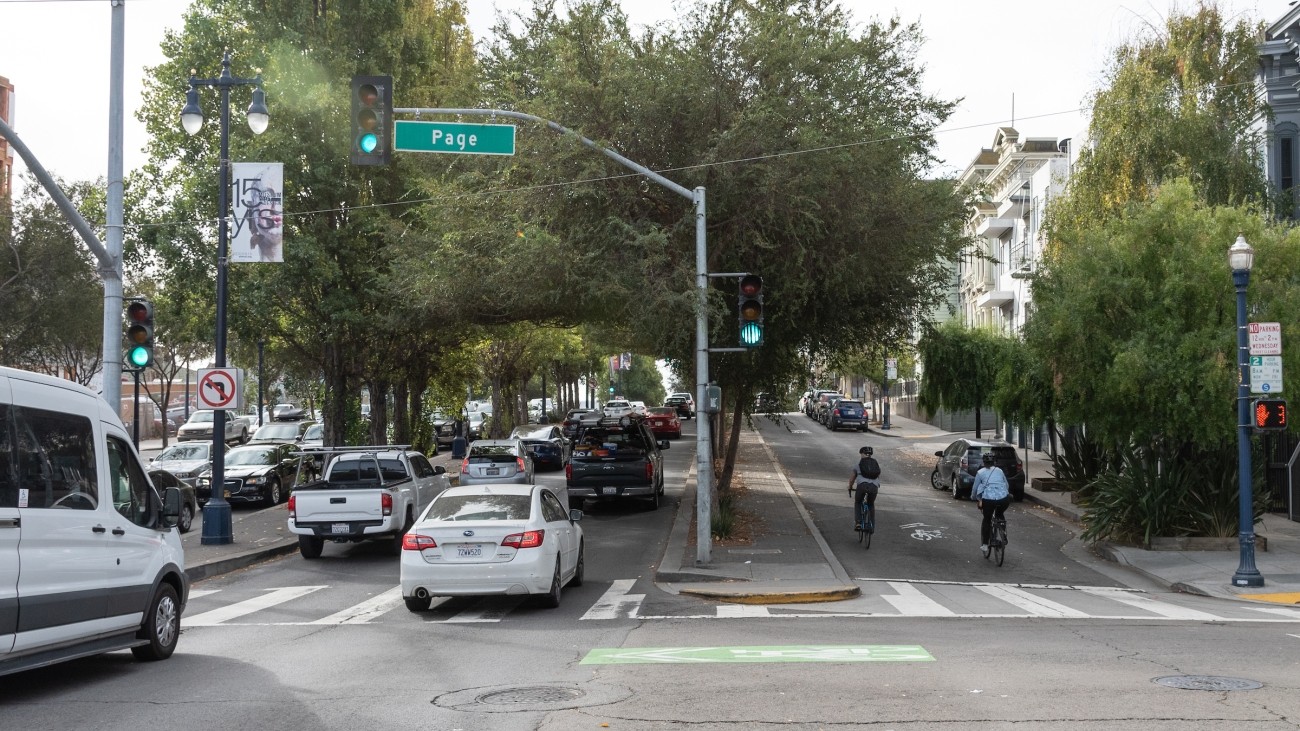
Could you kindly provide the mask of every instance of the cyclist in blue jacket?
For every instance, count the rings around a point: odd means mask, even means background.
[[[976,475],[971,496],[983,514],[981,526],[981,552],[987,552],[993,517],[1002,518],[1011,500],[1008,481],[1003,471],[994,464],[994,457],[992,453],[985,453],[982,457],[982,467]]]

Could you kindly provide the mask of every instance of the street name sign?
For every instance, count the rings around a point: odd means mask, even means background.
[[[1264,393],[1268,394],[1281,393],[1283,389],[1282,368],[1282,356],[1269,356],[1249,355],[1251,378],[1250,389],[1252,393]]]
[[[1249,356],[1259,356],[1282,355],[1281,325],[1277,322],[1257,323],[1248,323],[1249,349]]]
[[[398,151],[490,155],[513,155],[515,151],[515,125],[479,124],[408,120],[395,120],[394,149]]]

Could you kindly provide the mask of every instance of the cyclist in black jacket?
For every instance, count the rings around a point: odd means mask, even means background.
[[[854,467],[850,482],[848,487],[850,494],[854,495],[855,517],[855,530],[862,527],[865,517],[862,513],[864,496],[866,500],[868,510],[874,513],[874,503],[880,486],[879,477],[881,472],[879,464],[873,457],[873,448],[869,446],[864,446],[859,451],[861,458]]]

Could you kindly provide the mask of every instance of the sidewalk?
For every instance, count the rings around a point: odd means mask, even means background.
[[[748,505],[761,515],[762,527],[751,546],[740,548],[713,547],[708,565],[696,566],[697,550],[691,539],[695,509],[695,473],[688,475],[685,492],[655,581],[667,590],[730,602],[763,604],[829,601],[855,597],[859,592],[829,548],[790,484],[778,468],[775,456],[757,432],[743,430],[735,468],[749,487]],[[1235,587],[1230,584],[1239,562],[1239,550],[1209,551],[1152,550],[1108,544],[1096,545],[1094,553],[1126,567],[1170,590],[1229,599],[1291,604],[1300,603],[1300,523],[1269,513],[1255,529],[1267,542],[1267,551],[1257,545],[1255,562],[1266,583],[1262,588]],[[973,437],[973,432],[947,432],[920,422],[894,416],[889,430],[871,429],[874,435],[938,443],[937,449],[958,438]],[[1025,504],[1037,505],[1078,524],[1083,512],[1070,501],[1070,493],[1040,491],[1027,486]],[[1045,453],[1020,450],[1028,478],[1052,476],[1050,460]],[[982,435],[991,440],[992,428]]]
[[[293,553],[298,550],[297,536],[289,532],[287,525],[288,515],[284,504],[267,508],[234,506],[232,510],[232,544],[204,545],[202,541],[202,520],[197,517],[191,531],[183,535],[181,540],[185,556],[186,572],[191,582],[240,569],[279,556]],[[450,474],[457,471],[449,448],[430,458],[431,464],[444,466]],[[149,449],[148,443],[142,443],[142,448]]]

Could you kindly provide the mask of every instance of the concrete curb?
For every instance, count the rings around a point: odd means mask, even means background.
[[[734,603],[755,605],[816,603],[851,599],[860,596],[860,586],[847,586],[810,589],[772,590],[765,589],[750,591],[723,588],[689,587],[679,589],[678,593],[702,598],[718,600]]]
[[[296,539],[292,541],[280,541],[268,546],[251,550],[225,558],[187,567],[186,574],[190,582],[195,582],[230,572],[256,564],[272,558],[293,553],[299,549]]]

